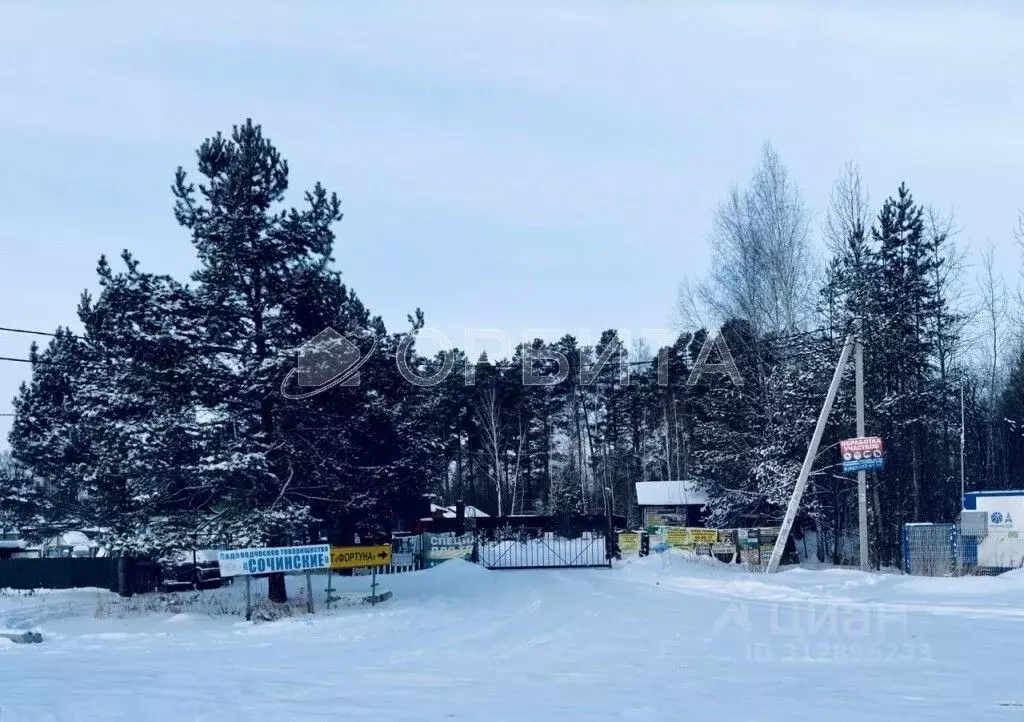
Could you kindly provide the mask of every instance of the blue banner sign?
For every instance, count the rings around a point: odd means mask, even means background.
[[[845,473],[872,470],[880,470],[884,468],[884,458],[869,458],[842,462],[842,471]]]
[[[330,545],[312,545],[308,546],[222,550],[217,552],[221,576],[239,576],[280,572],[299,572],[329,568],[331,564]]]

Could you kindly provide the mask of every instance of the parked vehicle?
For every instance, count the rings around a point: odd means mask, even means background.
[[[194,550],[179,553],[170,563],[161,564],[162,577],[161,589],[165,591],[173,591],[185,589],[208,589],[221,587],[223,583],[218,562],[216,550]]]

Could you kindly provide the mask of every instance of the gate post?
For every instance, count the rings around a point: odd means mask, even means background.
[[[912,574],[912,561],[909,534],[909,529],[905,523],[901,531],[901,548],[903,560],[903,570],[905,574]]]
[[[606,552],[607,566],[611,568],[613,557],[617,557],[616,540],[613,527],[611,500],[611,489],[606,487],[605,494],[606,532]]]

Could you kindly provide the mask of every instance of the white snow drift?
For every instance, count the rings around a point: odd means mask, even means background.
[[[85,590],[28,596],[0,595],[0,626],[42,631],[44,644],[0,646],[0,717],[4,720],[300,720],[331,719],[408,722],[416,720],[774,720],[1024,720],[1024,687],[1020,682],[1020,636],[1024,628],[1024,575],[939,580],[832,570],[795,570],[769,577],[671,555],[625,564],[613,570],[489,571],[457,560],[434,569],[381,580],[395,597],[379,607],[347,606],[267,623],[246,623],[231,615],[239,590],[219,590],[196,602],[155,612],[120,613],[121,603],[109,593]],[[350,599],[367,592],[368,577],[334,578]],[[296,595],[305,580],[294,578]]]

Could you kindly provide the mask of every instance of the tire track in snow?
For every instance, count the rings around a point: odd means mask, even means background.
[[[95,605],[95,599],[91,597],[87,598],[76,595],[69,598],[59,594],[60,598],[44,600],[30,604],[26,603],[6,610],[0,610],[0,630],[19,631],[34,631],[36,627],[46,622],[63,618],[88,614],[91,607]]]
[[[515,603],[515,608],[520,610],[501,618],[496,622],[491,622],[467,634],[447,637],[444,642],[431,645],[427,648],[415,650],[388,661],[388,665],[400,665],[421,657],[425,655],[432,655],[462,648],[467,644],[477,645],[491,638],[497,637],[504,630],[510,626],[529,618],[536,614],[542,608],[542,596],[536,588],[531,588],[527,597],[525,609],[521,608],[519,603]],[[496,610],[487,610],[487,618],[491,619]],[[497,572],[505,575],[509,572]],[[518,591],[513,587],[512,591]],[[472,620],[473,616],[467,619]]]

